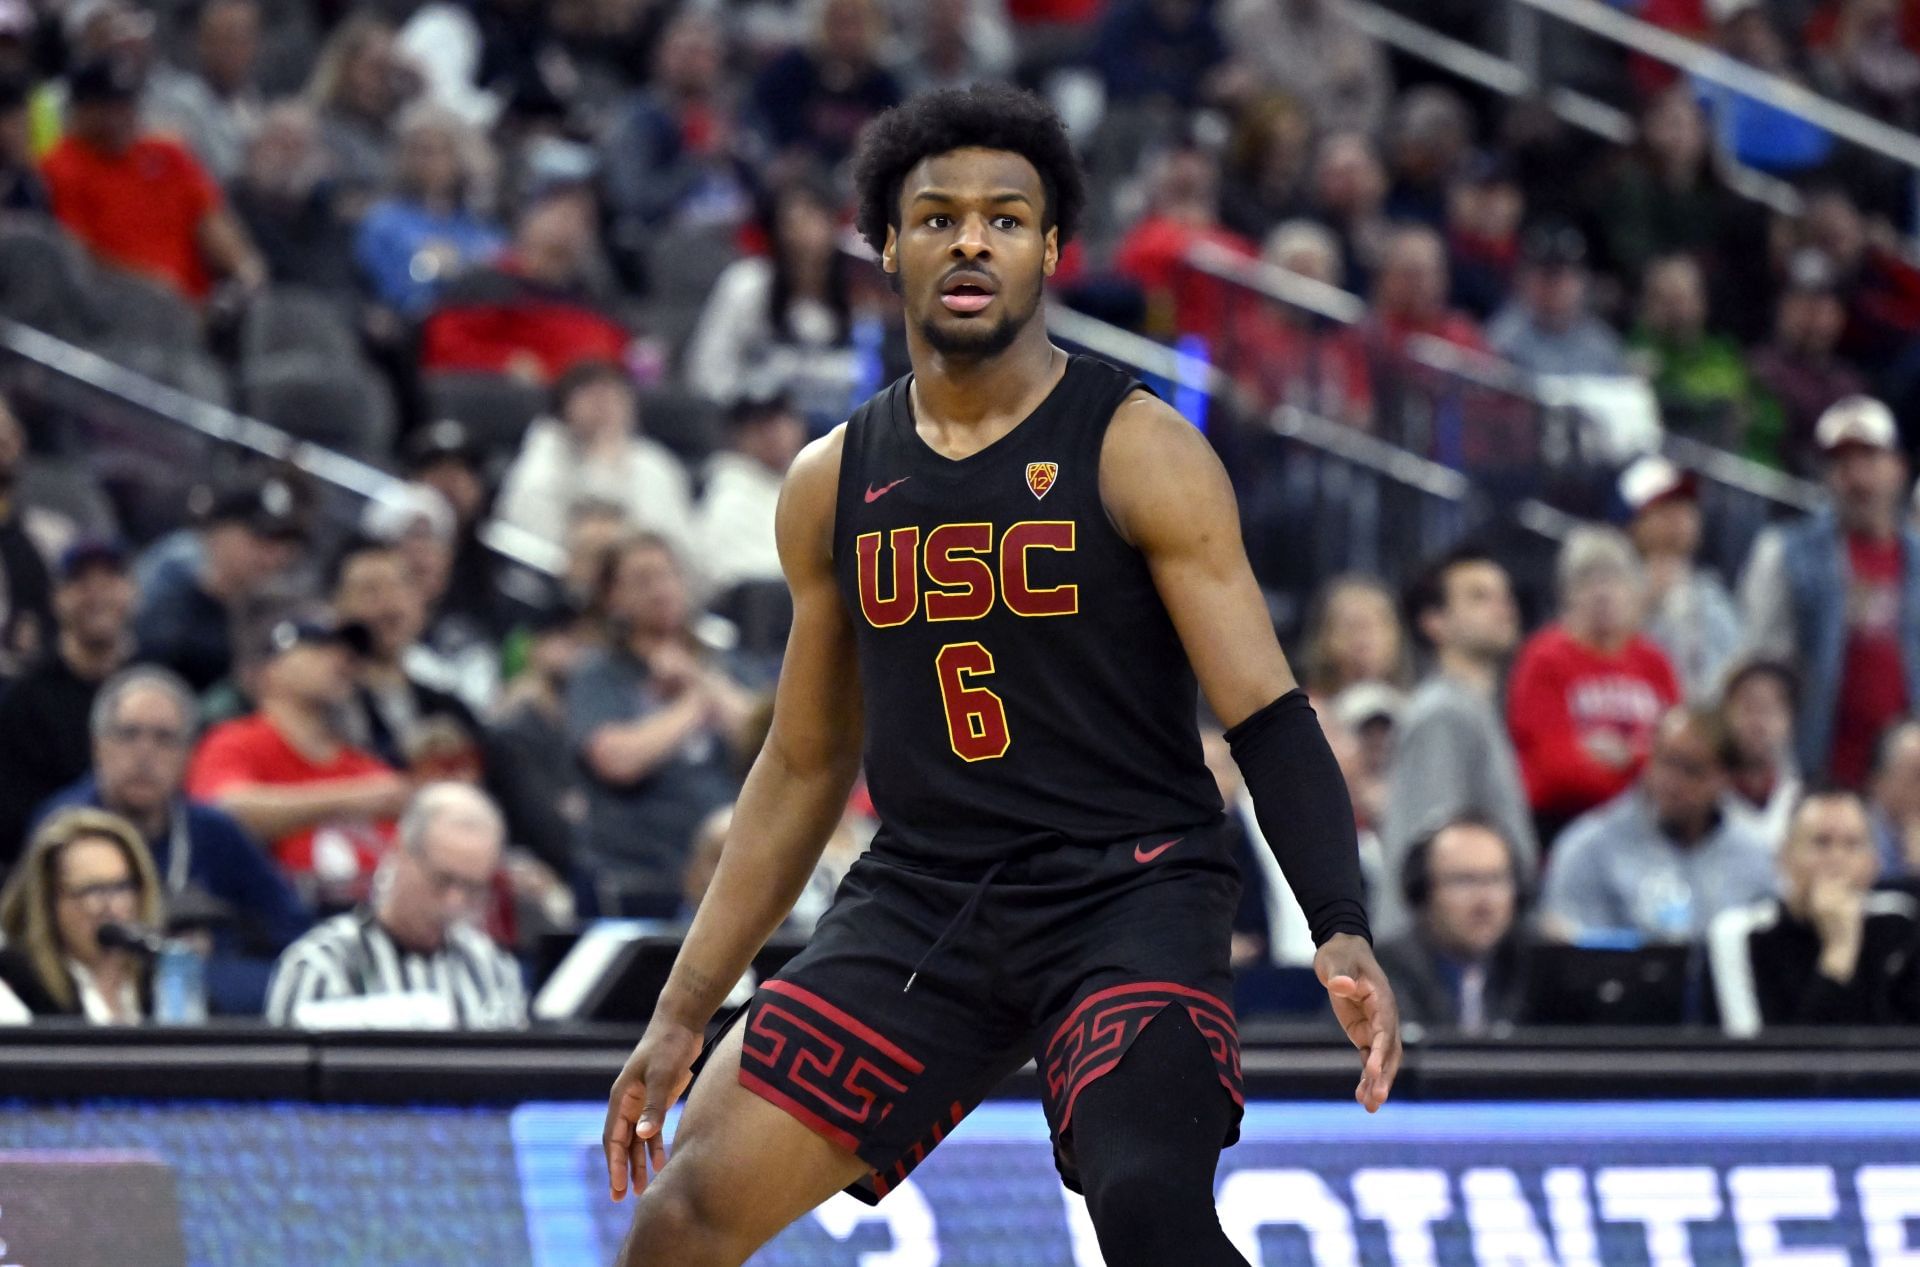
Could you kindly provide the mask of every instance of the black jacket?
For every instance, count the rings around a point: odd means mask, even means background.
[[[1874,1025],[1920,1023],[1920,905],[1905,893],[1869,893],[1862,948],[1852,981],[1842,984],[1817,972],[1822,943],[1811,924],[1792,915],[1777,899],[1722,913],[1708,929],[1707,948],[1722,1029],[1733,1035],[1750,1035],[1769,1025]]]
[[[31,961],[24,952],[14,947],[0,947],[0,984],[10,989],[36,1018],[80,1017],[84,1014],[75,990],[75,1003],[70,1007],[62,1007],[42,982]],[[142,1015],[152,1015],[151,970],[143,970],[139,984]]]
[[[1376,946],[1376,957],[1392,985],[1402,1020],[1431,1029],[1453,1028],[1459,1024],[1459,967],[1447,960],[1417,929]],[[1511,933],[1496,946],[1488,961],[1483,996],[1484,1021],[1488,1026],[1512,1022],[1519,1018],[1526,996],[1526,954],[1518,933]]]

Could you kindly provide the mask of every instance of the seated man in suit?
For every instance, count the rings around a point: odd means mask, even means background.
[[[1514,846],[1489,818],[1463,813],[1412,844],[1404,863],[1400,882],[1407,909],[1415,915],[1413,929],[1378,946],[1379,960],[1394,982],[1404,1021],[1429,1028],[1454,1028],[1473,1034],[1516,1019],[1524,996],[1522,931],[1515,920],[1520,904]]]

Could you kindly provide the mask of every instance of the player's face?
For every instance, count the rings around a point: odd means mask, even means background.
[[[1058,264],[1058,230],[1044,227],[1045,193],[1039,174],[1028,160],[1009,151],[965,148],[927,158],[908,171],[902,183],[900,224],[889,230],[882,256],[883,268],[898,276],[909,323],[937,353],[982,359],[1005,350],[1039,310],[1044,282]]]

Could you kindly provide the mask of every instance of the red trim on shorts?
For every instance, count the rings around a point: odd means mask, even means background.
[[[905,1066],[909,1073],[924,1073],[925,1066],[902,1049],[869,1027],[815,994],[788,981],[776,979],[763,982],[760,989],[789,996],[803,1003]]]
[[[1064,1136],[1070,1127],[1073,1109],[1081,1092],[1117,1067],[1140,1032],[1168,1006],[1184,1005],[1214,1057],[1218,1079],[1237,1105],[1245,1106],[1240,1080],[1237,1023],[1231,1008],[1210,993],[1169,982],[1133,982],[1098,991],[1084,999],[1055,1030],[1047,1045],[1047,1058],[1041,1071],[1044,1084],[1052,1084],[1055,1061],[1052,1050],[1084,1019],[1095,1024],[1105,1018],[1098,1015],[1088,1016],[1089,1010],[1104,1005],[1108,1014],[1140,1008],[1150,1010],[1119,1047],[1096,1064],[1060,1071],[1067,1080],[1060,1102],[1056,1136]],[[1125,996],[1146,996],[1129,1003]]]
[[[820,1136],[850,1152],[857,1153],[859,1142],[854,1136],[831,1123],[787,1094],[746,1069],[743,1064],[738,1076],[741,1085],[791,1116]]]

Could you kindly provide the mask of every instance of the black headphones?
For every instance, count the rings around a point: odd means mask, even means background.
[[[1475,811],[1465,811],[1454,815],[1414,840],[1403,860],[1399,876],[1400,891],[1409,910],[1423,912],[1432,895],[1431,857],[1436,839],[1446,831],[1462,827],[1474,827],[1490,832],[1507,846],[1515,890],[1516,915],[1527,907],[1531,894],[1521,875],[1517,848],[1492,817]]]

